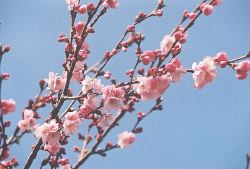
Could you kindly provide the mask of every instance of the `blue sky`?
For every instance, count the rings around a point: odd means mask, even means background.
[[[235,72],[229,69],[218,70],[218,76],[215,82],[201,90],[197,90],[192,87],[193,82],[190,74],[186,75],[182,81],[171,86],[165,94],[164,111],[156,112],[142,123],[145,132],[137,136],[136,141],[130,148],[123,150],[117,150],[110,152],[106,158],[98,157],[91,158],[83,168],[100,169],[210,169],[240,169],[245,167],[245,154],[250,151],[250,131],[249,88],[250,78],[243,81],[238,81],[235,76]],[[14,125],[21,116],[21,111],[26,104],[28,99],[37,94],[39,89],[37,84],[38,80],[46,78],[49,71],[62,72],[61,66],[64,58],[63,45],[57,42],[58,35],[62,33],[68,34],[69,28],[69,15],[64,0],[25,0],[11,0],[1,2],[0,9],[0,40],[3,44],[7,43],[12,46],[12,50],[3,60],[2,70],[11,74],[11,79],[3,84],[3,98],[14,98],[17,103],[17,111],[8,117],[13,120]],[[208,17],[202,16],[189,32],[189,36],[180,56],[184,65],[188,67],[195,61],[199,61],[205,56],[211,56],[221,51],[226,51],[231,58],[243,55],[249,51],[250,15],[249,11],[250,1],[246,0],[237,1],[231,0],[224,0],[222,5],[215,9],[213,14]],[[120,5],[118,9],[109,11],[96,26],[96,33],[87,39],[91,52],[89,59],[90,64],[100,59],[105,51],[113,48],[127,25],[131,23],[138,12],[150,12],[154,7],[156,0],[120,0]],[[151,19],[140,25],[137,30],[142,32],[146,37],[141,48],[147,50],[159,48],[159,44],[163,36],[169,33],[178,22],[184,9],[192,10],[199,1],[195,0],[169,0],[165,9],[164,17]],[[112,71],[114,76],[121,80],[126,78],[123,72],[132,67],[131,63],[136,61],[132,48],[128,53],[123,53],[109,63],[107,69]],[[19,146],[14,146],[14,152],[22,165],[30,152],[31,146],[35,141],[32,135],[26,135]],[[129,114],[122,122],[121,127],[117,129],[108,137],[112,140],[116,140],[117,134],[122,131],[131,128],[135,114]],[[145,111],[150,108],[150,102],[146,102],[137,106],[139,111]],[[45,109],[39,112],[46,116],[49,112]],[[76,153],[70,156],[72,162],[76,160]],[[42,152],[38,159],[44,157]],[[78,142],[72,139],[73,144]],[[36,159],[35,164],[40,164]],[[31,167],[36,169],[37,165]]]

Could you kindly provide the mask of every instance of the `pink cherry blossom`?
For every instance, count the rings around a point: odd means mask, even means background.
[[[84,62],[81,61],[77,61],[73,72],[72,79],[70,80],[75,81],[76,81],[80,82],[83,78],[83,72],[85,68],[85,66]]]
[[[110,126],[114,119],[114,116],[111,114],[104,114],[98,121],[97,125],[100,127],[104,129]]]
[[[64,89],[66,82],[66,74],[64,74],[60,76],[52,72],[49,72],[49,79],[46,79],[47,84],[48,82],[48,87],[51,91],[55,92],[59,92],[59,91]]]
[[[81,120],[80,119],[77,111],[72,111],[74,112],[68,112],[65,117],[66,119],[63,124],[63,126],[65,134],[66,135],[68,136],[73,134],[78,128],[81,123]]]
[[[102,91],[103,85],[101,84],[101,80],[99,79],[94,78],[94,79],[91,78],[87,76],[83,81],[82,84],[83,85],[82,90],[82,91],[85,95],[89,90],[93,90],[93,92],[100,94]]]
[[[192,68],[194,72],[193,75],[194,83],[194,87],[198,88],[199,89],[203,88],[205,85],[214,81],[216,77],[216,68],[215,63],[212,57],[205,57],[198,65],[195,61],[195,63],[193,63]]]
[[[217,54],[214,58],[214,62],[222,68],[226,67],[229,60],[227,53],[224,52],[221,52],[217,53]]]
[[[61,147],[60,143],[59,142],[55,144],[48,144],[47,146],[47,143],[44,147],[44,149],[51,153],[53,155],[55,155],[60,151]]]
[[[48,143],[47,142],[51,144],[59,142],[60,137],[59,136],[58,132],[59,126],[54,119],[49,122],[50,123],[45,123],[41,126],[39,126],[35,129],[34,134],[37,138],[40,138],[41,137],[44,143]]]
[[[83,61],[83,60],[87,59],[87,57],[89,53],[89,45],[84,41],[81,46],[81,48],[79,52],[80,60]]]
[[[89,114],[90,113],[97,108],[100,104],[100,99],[96,96],[94,94],[90,94],[84,101],[82,106],[80,107],[80,111],[78,112],[81,116],[82,117],[87,117]]]
[[[21,119],[18,123],[18,127],[23,131],[27,131],[32,130],[35,128],[36,123],[36,119],[34,118],[34,114],[33,110],[27,109],[25,109],[23,113],[23,117],[24,117],[22,121]]]
[[[118,135],[118,144],[121,149],[123,149],[127,147],[135,141],[135,137],[136,137],[134,133],[126,131],[122,132],[122,133]]]
[[[248,71],[250,71],[250,62],[249,60],[247,61],[240,62],[234,69],[237,71],[237,77],[240,81],[241,80],[245,79],[248,75]]]
[[[162,41],[161,42],[160,46],[162,51],[166,53],[168,53],[173,45],[175,41],[175,38],[169,35],[165,35],[167,36],[164,36]]]
[[[1,100],[1,113],[3,114],[7,114],[15,111],[16,107],[16,104],[14,100],[12,99],[6,100],[2,99],[4,100]]]
[[[73,10],[74,5],[77,5],[78,4],[78,0],[66,0],[67,6],[68,4],[68,9],[71,10]]]
[[[36,119],[34,118],[27,118],[29,119],[24,119],[19,121],[18,124],[18,128],[19,126],[20,130],[24,131],[28,131],[33,129],[36,124]]]
[[[117,8],[119,5],[118,1],[116,0],[104,0],[103,5],[108,8]]]
[[[122,107],[123,103],[124,95],[125,93],[123,89],[121,88],[117,88],[113,85],[108,85],[110,86],[107,86],[102,90],[103,94],[102,96],[104,104],[104,108],[108,110],[117,110]]]
[[[170,84],[171,78],[168,74],[160,76],[154,77],[153,76],[147,77],[138,77],[137,79],[139,82],[139,84],[134,86],[134,87],[136,91],[141,97],[142,100],[146,100],[155,99],[161,96],[169,86]]]

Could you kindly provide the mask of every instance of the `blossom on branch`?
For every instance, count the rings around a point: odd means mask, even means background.
[[[216,77],[216,68],[215,63],[212,57],[206,57],[202,60],[204,61],[199,62],[199,64],[198,64],[195,62],[193,63],[192,68],[194,72],[193,75],[194,83],[194,87],[200,89],[204,87],[205,85],[210,83],[214,81]]]
[[[171,80],[171,76],[169,74],[165,74],[165,75],[153,77],[154,76],[146,77],[137,77],[137,79],[139,82],[139,84],[135,85],[134,86],[135,91],[140,95],[142,100],[146,100],[155,99],[161,96],[170,85]]]
[[[126,148],[130,145],[135,141],[135,137],[136,137],[134,133],[132,132],[125,131],[123,132],[122,133],[118,135],[118,144],[121,149],[122,149]]]

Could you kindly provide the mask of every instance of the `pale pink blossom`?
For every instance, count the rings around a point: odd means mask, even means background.
[[[12,99],[6,100],[2,99],[4,100],[1,100],[1,113],[3,114],[7,114],[15,111],[16,107],[16,104],[14,100]]]
[[[220,53],[216,53],[218,54],[213,58],[215,63],[221,67],[222,68],[226,67],[229,60],[227,53],[223,52],[218,52]]]
[[[173,45],[175,41],[175,38],[169,35],[165,35],[167,36],[164,36],[162,41],[161,42],[160,46],[162,51],[166,53],[168,53],[171,49],[171,48]]]
[[[89,45],[84,41],[81,46],[81,48],[79,52],[79,56],[81,61],[85,60],[85,58],[86,60],[89,53]]]
[[[72,79],[70,80],[74,81],[78,81],[78,82],[82,81],[83,77],[83,72],[85,68],[85,66],[84,62],[80,61],[77,61],[73,72]]]
[[[135,136],[136,137],[134,133],[126,131],[122,132],[122,133],[118,135],[118,144],[121,149],[123,149],[127,147],[132,144],[135,140]]]
[[[137,79],[139,82],[139,84],[134,86],[134,87],[136,91],[141,97],[142,101],[143,100],[155,99],[161,96],[169,86],[171,81],[171,77],[167,74],[165,75],[160,76],[152,77],[154,76],[146,77],[138,77]]]
[[[102,96],[104,104],[104,108],[108,110],[117,110],[123,106],[124,95],[125,93],[123,89],[121,88],[117,88],[113,85],[108,85],[110,86],[107,86],[102,90],[103,94]]]
[[[51,91],[56,92],[60,92],[58,91],[63,90],[66,84],[66,74],[64,74],[60,76],[52,72],[49,72],[49,79],[46,79],[47,84],[48,82],[48,87]]]
[[[59,142],[60,137],[59,132],[59,126],[54,119],[49,122],[50,123],[45,123],[41,126],[36,127],[35,132],[34,130],[34,135],[38,138],[42,137],[43,143],[55,144],[55,143]]]
[[[77,5],[78,4],[78,0],[66,0],[67,6],[68,4],[68,9],[71,10],[73,10],[74,5]]]
[[[103,5],[108,8],[117,8],[119,5],[118,1],[116,0],[104,0]]]
[[[90,94],[84,101],[82,107],[81,105],[80,109],[78,113],[82,116],[80,117],[86,117],[94,110],[100,105],[100,99],[96,96],[94,94]]]
[[[97,125],[102,128],[104,129],[110,126],[114,119],[114,116],[111,114],[104,114],[99,120],[98,118],[98,122]]]
[[[102,92],[103,86],[101,83],[101,80],[99,79],[94,78],[94,79],[91,78],[87,76],[87,78],[86,76],[82,83],[83,87],[82,86],[82,91],[85,95],[89,90],[93,90],[93,92],[100,94]]]
[[[47,146],[47,143],[44,147],[44,149],[51,153],[52,155],[56,155],[58,152],[59,154],[59,152],[61,148],[61,146],[59,142],[56,142],[58,143],[51,145],[53,144],[48,144]]]
[[[36,126],[36,119],[34,118],[34,114],[33,110],[29,109],[25,109],[23,113],[23,120],[20,120],[18,123],[18,128],[19,126],[20,130],[25,131],[33,130]]]
[[[202,60],[204,61],[199,62],[199,64],[195,63],[193,63],[192,68],[194,72],[193,75],[194,83],[194,87],[198,88],[199,89],[203,88],[205,85],[210,83],[214,81],[216,77],[216,68],[215,63],[212,57],[206,57]]]
[[[18,122],[18,128],[19,126],[20,130],[24,131],[28,131],[33,129],[36,124],[36,119],[34,118],[29,118],[21,120]]]
[[[243,80],[243,79],[247,78],[248,74],[248,71],[250,71],[250,62],[249,60],[247,61],[240,62],[234,69],[237,71],[237,77],[239,80]]]
[[[63,124],[63,126],[65,134],[66,135],[68,136],[73,134],[78,128],[81,123],[81,121],[79,115],[77,111],[72,111],[74,112],[68,112],[65,117],[66,118]]]

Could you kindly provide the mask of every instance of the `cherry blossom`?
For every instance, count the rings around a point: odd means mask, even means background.
[[[77,5],[78,4],[78,0],[66,0],[67,6],[68,4],[68,9],[71,10],[73,10],[74,5]]]
[[[94,79],[91,78],[87,76],[82,82],[83,88],[82,86],[82,91],[84,94],[88,92],[89,90],[93,90],[93,92],[100,94],[102,91],[103,85],[101,84],[101,80],[99,79],[94,78]]]
[[[240,62],[234,69],[237,71],[237,77],[240,81],[241,80],[245,79],[248,75],[248,71],[250,71],[250,62],[249,60],[247,61]]]
[[[118,144],[121,149],[127,148],[128,146],[132,144],[135,140],[135,134],[131,132],[125,131],[123,132],[122,133],[118,135]]]
[[[146,77],[139,77],[136,79],[140,82],[139,83],[138,85],[134,85],[134,87],[136,91],[141,97],[142,100],[146,100],[155,99],[161,96],[169,86],[170,84],[171,78],[168,74],[160,76],[152,77],[154,76]]]
[[[175,41],[175,38],[169,35],[165,35],[163,38],[163,39],[160,44],[161,50],[166,53],[168,53],[173,45]]]
[[[195,62],[193,63],[192,68],[194,72],[193,75],[194,83],[194,87],[198,88],[199,89],[203,88],[205,85],[210,83],[213,82],[216,77],[216,68],[215,63],[212,57],[206,57],[202,60],[204,61],[199,62],[199,64],[198,64]]]
[[[65,134],[66,135],[68,136],[73,134],[78,128],[81,123],[81,120],[80,119],[77,111],[75,111],[67,113],[65,117],[66,119],[63,124],[63,126]]]
[[[55,155],[60,151],[61,147],[60,143],[55,143],[57,144],[48,144],[47,146],[47,143],[44,147],[44,149],[51,153],[53,155]]]
[[[49,79],[46,79],[47,84],[48,82],[48,87],[51,91],[55,92],[59,92],[59,91],[64,89],[66,82],[66,74],[64,74],[60,76],[52,72],[49,72]]]
[[[221,52],[217,53],[217,54],[214,58],[214,62],[220,66],[222,68],[226,67],[229,60],[227,53],[223,52]]]
[[[36,123],[36,119],[34,118],[34,114],[33,110],[27,109],[25,109],[23,113],[23,117],[24,117],[22,121],[21,119],[18,123],[18,127],[23,131],[27,131],[31,130],[35,127]]]
[[[59,130],[58,132],[59,126],[54,119],[49,122],[37,127],[34,132],[34,135],[38,138],[42,137],[43,143],[55,144],[55,143],[59,142],[60,137]]]
[[[102,96],[104,104],[104,108],[108,110],[117,110],[122,107],[123,103],[124,95],[125,93],[123,89],[121,88],[117,88],[113,85],[108,85],[110,86],[107,86],[102,90],[103,94]]]
[[[97,125],[103,129],[104,129],[110,126],[114,119],[114,116],[111,114],[104,114],[99,120],[98,118],[98,122]]]
[[[78,82],[82,81],[83,77],[83,71],[85,70],[85,66],[84,62],[80,61],[77,61],[74,69],[72,77],[72,81],[78,81]]]

